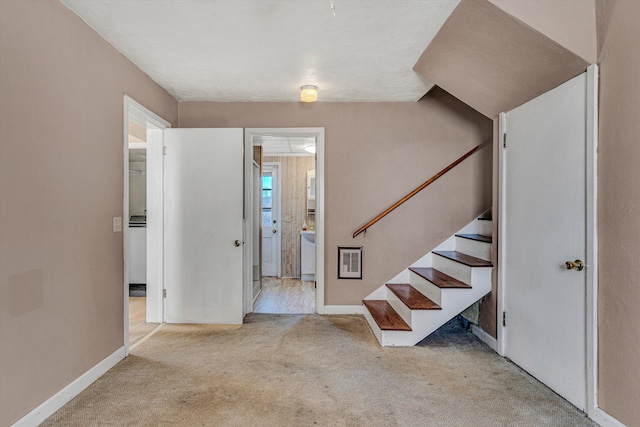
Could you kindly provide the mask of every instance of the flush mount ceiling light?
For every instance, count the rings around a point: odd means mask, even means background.
[[[313,102],[317,101],[317,86],[313,85],[305,85],[301,87],[300,98],[301,102]]]
[[[316,146],[314,145],[309,145],[311,146],[307,146],[303,149],[306,149],[304,150],[310,153],[316,153]]]

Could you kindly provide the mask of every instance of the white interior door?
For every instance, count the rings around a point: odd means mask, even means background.
[[[242,246],[243,224],[243,129],[167,129],[165,133],[164,185],[165,255],[165,318],[167,323],[205,323],[242,324],[242,288],[243,256]]]
[[[566,269],[565,261],[586,260],[587,165],[587,77],[583,74],[502,116],[501,126],[506,132],[506,147],[503,151],[501,225],[502,242],[501,255],[505,317],[503,335],[506,356],[580,409],[585,410],[587,397],[586,308],[586,270]]]
[[[271,163],[263,163],[262,180],[262,210],[261,214],[262,228],[262,276],[280,277],[280,219],[279,215],[280,201],[280,182],[279,165]]]

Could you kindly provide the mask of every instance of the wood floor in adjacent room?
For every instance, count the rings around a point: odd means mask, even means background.
[[[254,313],[289,314],[311,314],[315,312],[315,282],[302,281],[296,278],[286,278],[262,277],[262,290],[254,306]]]
[[[132,346],[151,332],[160,324],[158,323],[146,323],[146,297],[133,297],[129,296],[129,345]]]
[[[509,361],[501,357],[459,326],[455,319],[415,347],[381,348],[363,317],[358,315],[281,315],[249,314],[242,326],[166,325],[135,348],[129,356],[44,422],[43,426],[423,426],[594,426],[592,422],[574,407]]]

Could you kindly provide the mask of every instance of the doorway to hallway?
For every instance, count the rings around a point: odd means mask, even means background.
[[[321,236],[323,208],[319,169],[323,172],[322,131],[317,129],[247,129],[245,140],[247,152],[253,153],[252,166],[244,168],[260,175],[260,185],[256,185],[255,178],[245,176],[245,182],[254,182],[253,190],[260,193],[251,197],[253,217],[259,226],[247,227],[260,235],[259,239],[245,239],[260,247],[252,249],[253,265],[253,284],[252,289],[253,305],[246,310],[265,313],[307,313],[322,312],[324,305],[323,285],[317,286],[323,279],[322,269],[323,261],[320,246],[324,242]]]

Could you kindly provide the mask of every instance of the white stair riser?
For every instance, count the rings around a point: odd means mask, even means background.
[[[464,283],[471,285],[471,272],[472,268],[460,263],[438,255],[434,254],[433,264],[433,268],[434,268]]]
[[[382,345],[384,345],[383,342],[382,332],[373,318],[368,309],[364,304],[363,306],[363,314],[365,318],[376,338],[381,344]]]
[[[392,307],[401,317],[409,326],[411,326],[412,318],[412,310],[408,307],[387,287],[387,301]]]
[[[450,237],[445,241],[432,250],[435,251],[451,251],[455,250],[455,246],[456,242],[455,239],[455,235]],[[416,265],[412,265],[413,268]]]
[[[386,283],[393,284],[397,284],[408,283],[409,279],[409,271],[410,270],[406,269],[391,279],[386,282]],[[371,299],[367,297],[366,299]]]
[[[410,278],[409,282],[413,287],[438,305],[442,306],[441,301],[441,289],[426,279],[419,275],[413,272],[410,272]]]
[[[488,220],[477,220],[478,226],[478,232],[477,234],[488,236],[492,236],[492,221]]]
[[[461,237],[456,237],[456,251],[463,253],[485,260],[490,261],[491,259],[491,250],[492,246],[491,243],[484,242]]]
[[[387,293],[387,289],[389,289],[385,286],[381,286],[381,287],[377,289],[366,297],[363,299],[368,300],[382,300],[386,299]]]

